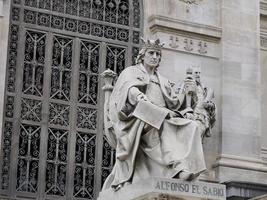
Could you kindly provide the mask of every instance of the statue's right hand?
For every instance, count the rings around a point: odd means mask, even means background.
[[[186,119],[195,120],[196,119],[194,115],[195,114],[190,113],[186,113],[185,116]]]
[[[184,85],[185,89],[184,87],[186,94],[192,93],[193,95],[196,91],[196,82],[195,81],[190,79],[187,79],[183,82],[186,83]]]

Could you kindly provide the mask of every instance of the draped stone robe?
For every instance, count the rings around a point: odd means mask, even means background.
[[[138,64],[127,68],[120,74],[110,98],[109,111],[110,118],[116,135],[117,144],[116,151],[116,162],[111,173],[104,184],[103,189],[117,186],[126,182],[136,182],[142,179],[154,176],[170,178],[174,177],[182,170],[191,172],[196,176],[206,169],[202,147],[201,135],[195,122],[181,117],[170,115],[162,122],[159,130],[147,124],[143,121],[132,115],[137,104],[136,97],[140,92],[144,93],[153,104],[157,106],[169,109],[170,113],[174,111],[179,114],[179,110],[185,98],[183,94],[176,95],[170,82],[156,71],[153,76],[149,76],[142,64]]]

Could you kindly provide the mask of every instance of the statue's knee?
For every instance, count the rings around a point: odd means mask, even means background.
[[[198,128],[198,123],[196,121],[192,120],[190,124],[193,128]]]

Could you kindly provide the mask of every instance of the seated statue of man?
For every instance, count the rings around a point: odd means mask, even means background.
[[[137,57],[137,64],[126,68],[120,75],[117,80],[109,100],[109,118],[116,137],[116,161],[113,170],[104,183],[103,189],[113,188],[117,190],[126,184],[134,183],[146,178],[153,177],[178,178],[189,181],[196,177],[206,169],[202,146],[201,132],[199,128],[199,124],[192,120],[184,118],[186,114],[183,107],[186,94],[193,94],[192,101],[195,101],[196,91],[194,93],[195,81],[189,80],[184,82],[187,89],[178,94],[173,87],[173,83],[169,81],[158,72],[158,69],[161,58],[161,53],[162,45],[159,40],[148,40],[144,44]]]

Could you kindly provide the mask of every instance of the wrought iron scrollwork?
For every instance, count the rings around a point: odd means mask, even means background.
[[[78,132],[76,136],[75,162],[74,183],[74,194],[73,192],[74,197],[81,198],[93,199],[95,196],[94,189],[94,185],[95,177],[94,179],[95,169],[95,164],[96,142],[96,135],[88,133],[86,133]]]
[[[40,137],[41,127],[32,125],[22,124],[21,125],[19,137],[19,151],[18,156],[17,179],[17,183],[16,190],[18,191],[22,191],[36,193],[37,191],[38,174],[39,162],[39,157]]]
[[[7,96],[6,101],[6,107],[5,116],[8,118],[12,118],[14,115],[14,104],[15,98],[12,96]]]
[[[50,10],[56,12],[68,14],[70,16],[78,16],[85,18],[90,18],[99,21],[105,21],[112,24],[117,24],[122,25],[126,27],[130,25],[129,21],[130,9],[129,4],[129,0],[108,0],[106,1],[100,0],[39,0],[26,0],[24,4],[28,7],[37,7],[43,10]],[[91,23],[86,21],[67,18],[61,16],[48,14],[46,13],[33,11],[29,9],[24,9],[24,23],[37,24],[41,26],[49,27],[57,29],[88,34],[99,37],[104,37],[108,39],[117,40],[127,42],[129,41],[129,34],[130,34],[128,29],[118,28],[116,26],[110,25],[107,26],[100,23]],[[140,28],[140,7],[139,0],[133,0],[134,14],[134,27]],[[134,37],[133,41],[135,44],[139,44],[139,39],[140,37],[138,32],[134,31],[133,33]],[[15,13],[19,12],[18,8],[15,8],[13,16],[16,17]],[[19,16],[17,13],[17,19]]]
[[[94,43],[85,41],[81,41],[80,59],[80,63],[79,88],[79,98],[78,96],[79,103],[84,103],[93,105],[97,105],[98,87],[98,82],[99,64],[100,46],[98,43]]]
[[[21,119],[25,120],[34,121],[40,122],[42,119],[41,113],[42,107],[42,102],[37,100],[23,98],[22,100],[21,109]]]
[[[4,127],[3,136],[3,149],[2,153],[3,157],[2,163],[2,167],[1,178],[2,176],[1,184],[1,188],[4,190],[8,189],[9,185],[9,179],[10,177],[9,172],[10,168],[11,150],[12,135],[13,123],[11,122],[5,122]]]
[[[102,169],[101,184],[103,185],[104,182],[108,176],[110,174],[115,163],[116,158],[115,157],[115,150],[111,147],[107,141],[106,137],[104,135],[103,140],[103,146],[102,163]]]
[[[42,96],[43,92],[43,77],[44,73],[45,51],[45,43],[46,35],[43,33],[36,32],[32,31],[27,31],[26,33],[25,44],[25,51],[24,56],[25,54],[24,63],[23,84],[23,93],[28,94],[39,96]]]
[[[56,37],[58,36],[54,37],[53,46],[52,67],[51,87],[51,91],[50,96],[53,99],[59,99],[67,101],[71,100],[70,99],[71,74],[72,62],[72,39],[61,37]]]
[[[64,126],[68,126],[69,124],[69,106],[67,105],[52,103],[50,103],[49,110],[49,123],[52,124]]]
[[[16,71],[17,60],[18,42],[18,38],[19,26],[17,25],[11,25],[10,29],[10,33],[9,52],[8,70],[7,91],[10,92],[15,92]]]
[[[80,128],[84,128],[92,130],[96,130],[97,126],[97,110],[95,109],[90,108],[86,108],[78,107],[77,127]]]
[[[125,68],[126,50],[125,48],[109,45],[107,47],[106,67],[106,68],[110,69],[115,72],[115,73],[120,74],[121,71]]]
[[[59,196],[63,198],[80,199],[89,199],[93,200],[97,197],[100,184],[102,184],[111,171],[115,161],[115,152],[108,144],[102,132],[102,125],[98,123],[102,117],[99,111],[102,105],[102,94],[100,90],[99,74],[107,68],[113,69],[118,75],[129,62],[128,58],[134,60],[138,52],[140,35],[140,0],[11,0],[11,7],[7,74],[5,107],[2,145],[1,188],[7,196],[21,195],[25,197],[37,198],[45,196],[47,198]],[[73,176],[69,179],[74,182],[67,182],[67,174]],[[11,148],[13,144],[18,144],[16,148]],[[75,155],[69,152],[75,150]],[[133,56],[128,54],[132,52]]]
[[[46,194],[64,196],[66,191],[66,179],[67,163],[68,153],[67,155],[68,143],[68,131],[64,130],[49,128],[48,131],[48,137],[47,156],[46,177]]]
[[[141,17],[140,14],[141,16],[140,9],[140,1],[138,0],[133,0],[133,9],[134,7],[133,12],[133,16],[134,20],[133,22],[133,26],[137,28],[140,28],[140,20],[141,22],[140,17]]]

